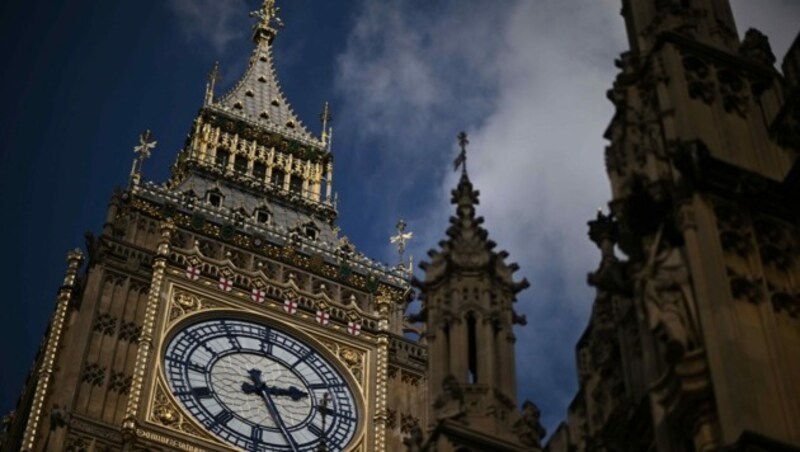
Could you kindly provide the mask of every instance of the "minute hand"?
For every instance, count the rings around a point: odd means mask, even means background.
[[[270,389],[261,379],[261,371],[257,369],[251,369],[249,373],[254,386],[251,386],[246,383],[242,385],[243,392],[248,393],[258,391],[264,400],[268,411],[273,420],[282,433],[292,451],[299,452],[299,446],[293,438],[283,422],[278,410],[270,394]]]

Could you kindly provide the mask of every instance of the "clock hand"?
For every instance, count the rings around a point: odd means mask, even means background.
[[[247,394],[251,394],[258,391],[267,391],[270,395],[279,396],[289,396],[294,402],[304,398],[308,397],[308,393],[301,390],[294,386],[290,386],[289,388],[283,388],[276,386],[269,386],[265,384],[261,378],[261,371],[257,369],[251,369],[249,373],[254,384],[251,384],[246,382],[242,384],[242,390]]]
[[[257,386],[246,382],[242,384],[242,389],[246,394],[250,394],[264,390],[268,392],[270,395],[277,396],[287,396],[295,401],[308,397],[308,393],[301,390],[294,386],[290,386],[289,388],[283,388],[275,386],[268,386],[262,383],[264,386]]]
[[[242,390],[247,394],[258,392],[264,400],[269,413],[276,425],[280,430],[292,451],[299,452],[299,447],[283,422],[278,410],[271,396],[269,387],[265,384],[261,378],[262,371],[254,368],[248,372],[253,384],[243,383]]]
[[[277,396],[289,396],[293,401],[297,401],[303,398],[308,397],[308,393],[302,391],[295,386],[291,386],[288,388],[282,388],[275,386],[266,386],[266,390],[272,395]]]

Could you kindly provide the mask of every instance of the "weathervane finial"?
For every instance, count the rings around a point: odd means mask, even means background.
[[[271,43],[280,28],[284,26],[283,21],[279,18],[280,8],[275,5],[275,0],[264,0],[260,9],[250,13],[250,17],[256,17],[260,21],[255,25],[254,38],[257,44],[262,38],[266,38],[267,42]]]
[[[459,145],[461,149],[459,154],[454,161],[454,170],[457,171],[461,167],[463,176],[467,174],[467,162],[466,147],[469,143],[469,141],[466,132],[462,131],[457,136]]]

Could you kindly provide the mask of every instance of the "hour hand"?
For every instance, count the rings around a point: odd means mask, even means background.
[[[248,371],[253,384],[246,382],[242,383],[242,389],[246,394],[250,394],[258,392],[261,392],[265,385],[261,378],[261,371],[257,369],[252,369]]]
[[[246,394],[260,393],[260,388],[251,384],[247,382],[243,382],[245,383],[242,383],[242,391]]]
[[[247,394],[259,393],[274,396],[287,396],[295,401],[308,397],[308,393],[301,390],[294,386],[290,386],[289,388],[282,388],[275,386],[269,386],[264,383],[261,377],[263,373],[257,369],[252,369],[247,373],[249,373],[252,383],[244,382],[242,385],[242,391]]]
[[[281,388],[274,386],[269,386],[265,388],[271,395],[280,396],[286,396],[290,397],[294,401],[296,401],[309,396],[307,392],[302,391],[295,386],[291,386],[288,388]]]

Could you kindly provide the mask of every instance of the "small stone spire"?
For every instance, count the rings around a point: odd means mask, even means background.
[[[221,76],[219,68],[219,62],[217,61],[213,66],[208,76],[208,81],[206,87],[205,105],[210,105],[214,100],[214,95],[215,87],[217,82],[221,81]]]
[[[517,264],[504,262],[509,253],[494,250],[496,244],[488,238],[488,233],[482,226],[483,218],[476,216],[479,193],[473,186],[463,166],[466,159],[467,135],[462,133],[458,138],[462,150],[454,165],[463,170],[458,185],[452,192],[451,202],[456,206],[456,215],[451,217],[446,239],[439,243],[441,249],[428,251],[430,259],[420,265],[425,274],[423,282],[413,278],[412,283],[419,288],[423,308],[417,318],[425,322],[425,339],[428,345],[428,391],[431,402],[428,418],[432,424],[424,447],[445,452],[460,450],[459,446],[469,444],[479,450],[517,451],[538,449],[539,430],[531,427],[536,414],[531,403],[526,418],[517,409],[513,325],[524,321],[523,317],[516,314],[513,307],[517,293],[529,286],[527,280],[515,281],[513,275],[519,268]],[[465,441],[463,436],[467,430],[470,441]]]
[[[325,102],[323,110],[320,114],[320,120],[322,125],[321,140],[325,145],[330,152],[332,141],[332,127],[329,128],[329,124],[332,122],[333,118],[328,102]]]

